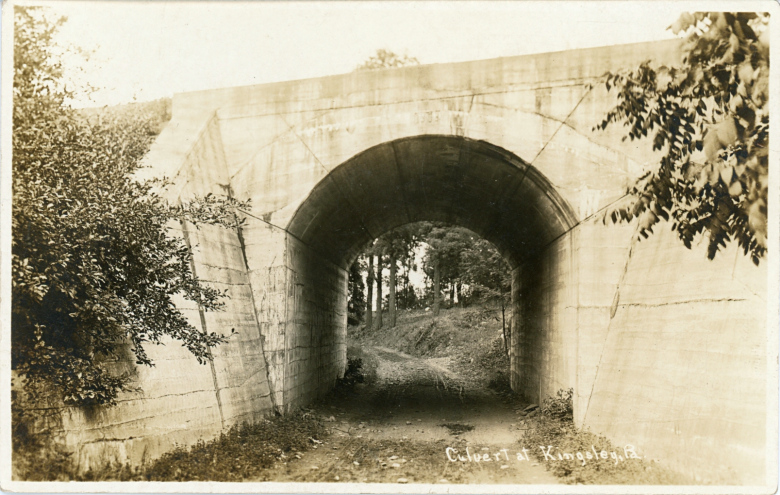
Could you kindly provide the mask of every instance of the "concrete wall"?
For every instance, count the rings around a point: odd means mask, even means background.
[[[513,273],[513,301],[514,305],[511,378],[512,388],[537,403],[561,389],[566,390],[576,386],[577,347],[577,293],[578,275],[572,254],[573,233],[569,232],[552,243],[538,256],[515,269]]]
[[[705,242],[687,251],[664,222],[649,239],[637,242],[634,225],[605,226],[593,221],[581,224],[537,258],[513,271],[513,299],[519,301],[513,321],[512,387],[535,401],[570,387],[575,390],[575,423],[611,438],[618,445],[632,444],[643,454],[702,481],[732,484],[761,484],[765,479],[767,361],[766,356],[766,264],[756,268],[735,245],[719,253],[714,261],[707,260]]]
[[[600,332],[601,347],[580,348],[580,355],[598,356],[595,379],[590,392],[581,378],[579,386],[581,405],[577,415],[582,423],[618,441],[639,446],[649,457],[654,457],[699,479],[727,483],[763,483],[766,472],[766,406],[767,375],[766,264],[756,268],[735,245],[720,253],[714,261],[706,260],[704,242],[690,251],[683,249],[666,224],[651,238],[635,244],[631,257],[624,257],[625,263],[618,287],[594,291],[593,305],[605,307],[612,298],[609,320],[602,309],[601,324],[592,326]],[[581,344],[588,327],[580,325]]]
[[[242,239],[248,263],[252,292],[252,303],[261,336],[255,347],[264,353],[264,365],[271,388],[269,397],[274,411],[281,413],[310,402],[319,395],[331,389],[337,378],[342,376],[346,366],[346,271],[323,258],[286,232],[256,218],[248,217],[242,229]],[[255,410],[260,414],[267,413],[272,409],[264,405]]]
[[[289,410],[294,407],[307,404],[317,397],[331,390],[337,378],[343,377],[346,366],[347,290],[347,271],[326,260],[295,238],[288,236],[289,281],[288,286],[288,299],[290,307],[286,347],[288,354],[284,386],[285,396],[285,408]]]

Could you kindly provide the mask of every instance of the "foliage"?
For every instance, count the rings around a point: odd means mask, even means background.
[[[576,427],[571,418],[573,390],[566,390],[559,390],[556,396],[545,399],[541,415],[528,420],[530,427],[522,440],[522,444],[541,463],[550,471],[564,482],[570,484],[682,484],[691,482],[681,476],[643,458],[634,458],[618,460],[612,458],[611,452],[624,457],[624,448],[616,447],[607,438]],[[550,448],[548,452],[557,457],[557,453],[583,454],[584,459],[573,458],[553,461],[546,458],[540,447]],[[595,459],[586,457],[594,450],[599,453],[603,451],[607,452],[607,459]]]
[[[311,439],[323,438],[327,433],[323,424],[309,413],[298,412],[249,424],[235,425],[212,441],[201,440],[191,447],[178,447],[164,454],[158,459],[148,465],[134,466],[111,463],[91,467],[86,473],[78,474],[70,462],[65,462],[67,454],[33,450],[14,455],[14,463],[18,479],[33,481],[105,481],[110,480],[133,481],[237,481],[267,479],[271,468],[275,463],[299,456],[314,444]],[[48,464],[43,460],[55,460]]]
[[[399,55],[391,51],[383,49],[378,49],[375,55],[373,55],[368,59],[357,67],[356,70],[373,70],[400,67],[414,65],[419,65],[420,62],[414,57],[410,57],[406,55]]]
[[[408,275],[408,271],[404,273],[405,285],[402,285],[397,291],[397,305],[399,309],[419,309],[427,306],[427,302],[422,292],[409,283]]]
[[[365,269],[363,260],[359,257],[350,266],[348,274],[348,322],[354,325],[362,321],[366,308],[366,302],[365,285],[361,272]]]
[[[143,345],[161,343],[169,336],[179,341],[203,364],[210,358],[210,349],[227,338],[215,333],[206,334],[193,327],[173,303],[173,297],[179,294],[208,311],[221,309],[223,293],[203,284],[191,271],[192,255],[184,240],[170,233],[170,224],[185,221],[237,227],[233,207],[247,205],[211,196],[171,207],[153,191],[164,182],[139,182],[131,178],[161,125],[159,114],[151,107],[129,107],[124,111],[99,113],[79,112],[64,105],[71,93],[65,89],[60,63],[53,58],[52,36],[63,20],[51,20],[44,9],[17,6],[15,12],[14,102],[13,111],[12,366],[21,376],[28,401],[54,400],[73,405],[113,404],[119,391],[129,389],[130,373],[111,361],[123,361],[130,351],[138,364],[152,365]]]
[[[499,300],[502,306],[506,305],[511,294],[511,276],[509,268],[503,257],[491,243],[483,239],[475,239],[461,252],[461,270],[463,283],[468,284],[473,297],[485,301]]]
[[[443,285],[451,285],[454,291],[456,284],[462,283],[463,266],[462,261],[462,253],[468,249],[476,239],[474,233],[464,228],[438,223],[434,223],[425,237],[425,241],[428,246],[424,260],[424,271],[431,280],[435,275],[434,270],[438,261],[441,272],[441,281]]]
[[[362,358],[356,357],[348,357],[347,365],[344,376],[341,379],[337,380],[337,387],[351,387],[358,383],[363,383],[365,380],[365,376],[363,370],[363,362]]]
[[[560,389],[554,397],[547,397],[544,401],[541,410],[542,414],[550,418],[559,419],[567,419],[571,420],[573,417],[573,388],[569,388],[568,390]]]
[[[402,226],[384,234],[362,252],[358,260],[377,255],[382,255],[384,270],[395,260],[400,268],[399,274],[400,282],[396,290],[397,308],[404,309],[422,308],[432,303],[432,284],[436,262],[438,259],[442,284],[450,287],[451,292],[456,292],[465,287],[464,293],[459,295],[459,299],[481,302],[498,302],[500,306],[505,307],[511,295],[511,281],[509,268],[501,255],[492,244],[464,228],[436,222],[418,222]],[[424,246],[422,268],[427,277],[427,292],[419,294],[409,282],[410,271],[417,270],[417,257],[420,246]],[[365,272],[365,263],[361,261],[361,272]]]
[[[433,279],[436,260],[440,263],[441,277],[442,283],[451,286],[451,290],[458,292],[459,298],[476,302],[498,302],[502,308],[506,306],[511,295],[511,285],[510,270],[502,256],[490,242],[479,237],[471,231],[461,227],[433,223],[431,229],[424,238],[428,246],[424,261],[424,269],[427,276]],[[468,289],[461,295],[460,288],[464,286]]]
[[[685,33],[684,57],[680,66],[655,66],[649,61],[628,72],[611,73],[606,76],[606,88],[617,93],[618,103],[597,127],[603,129],[616,122],[628,127],[629,139],[653,139],[653,149],[663,153],[660,162],[641,177],[628,192],[629,200],[611,212],[611,221],[628,221],[638,216],[640,234],[646,238],[660,219],[672,220],[672,228],[689,249],[695,237],[706,231],[708,235],[708,258],[713,259],[720,247],[735,239],[756,265],[766,250],[768,179],[769,93],[769,45],[768,14],[706,12],[684,15],[670,27],[675,33]]]

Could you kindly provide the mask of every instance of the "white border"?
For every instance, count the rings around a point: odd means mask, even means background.
[[[2,61],[0,105],[0,236],[0,386],[0,489],[4,491],[79,493],[377,493],[579,493],[628,494],[649,493],[668,494],[764,494],[776,492],[778,479],[778,444],[768,441],[765,455],[767,479],[764,486],[658,486],[652,485],[626,486],[588,485],[582,486],[558,485],[452,485],[357,483],[303,483],[131,482],[29,482],[11,481],[10,456],[11,452],[10,421],[10,345],[9,341],[11,280],[10,248],[11,200],[11,151],[13,60],[13,5],[42,5],[58,3],[49,1],[35,2],[20,0],[7,0],[2,7]],[[780,244],[780,139],[778,132],[780,125],[780,70],[778,56],[780,52],[780,30],[776,26],[780,20],[780,0],[750,1],[727,1],[712,0],[692,2],[646,1],[630,3],[652,5],[652,9],[743,11],[767,11],[771,13],[770,28],[770,96],[770,145],[768,258],[767,349],[767,439],[778,439],[778,330],[780,326],[780,263],[777,255]],[[551,10],[586,3],[594,7],[620,9],[619,3],[606,1],[580,2],[530,2],[523,2],[524,7],[542,4]],[[328,8],[328,2],[310,2],[312,8]],[[476,3],[472,1],[458,2],[444,1],[454,7]]]

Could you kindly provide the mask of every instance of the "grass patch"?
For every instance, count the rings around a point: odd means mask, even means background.
[[[304,413],[298,413],[256,423],[233,427],[214,441],[208,442],[200,442],[189,448],[181,448],[165,454],[145,470],[144,478],[151,481],[242,481],[246,479],[262,479],[263,471],[268,469],[277,461],[292,457],[296,454],[309,449],[316,439],[326,436],[326,429],[318,420]]]
[[[576,427],[572,419],[572,389],[568,391],[559,391],[557,396],[545,399],[540,414],[531,420],[530,428],[524,437],[522,442],[547,469],[567,484],[644,484],[661,485],[676,484],[689,484],[693,482],[657,464],[642,458],[633,458],[632,451],[616,446],[607,438]],[[551,459],[545,455],[540,446],[544,446],[555,459]],[[565,458],[559,460],[559,454]]]
[[[14,459],[16,479],[38,481],[240,481],[248,479],[262,480],[270,467],[279,461],[291,458],[309,449],[328,433],[321,422],[309,413],[299,412],[250,424],[235,425],[212,441],[200,441],[190,447],[179,447],[165,454],[148,465],[137,467],[118,464],[107,464],[80,474],[76,473],[67,461],[68,456],[58,452],[47,454],[48,450],[15,452]],[[52,461],[52,457],[58,461],[47,465],[37,459]]]

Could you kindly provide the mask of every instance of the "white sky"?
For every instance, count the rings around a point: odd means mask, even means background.
[[[683,9],[670,3],[573,2],[569,3],[496,2],[150,2],[59,2],[46,4],[70,19],[62,30],[61,39],[96,52],[86,68],[88,82],[101,89],[87,105],[116,104],[133,100],[149,100],[185,91],[298,79],[348,72],[381,48],[416,57],[423,63],[441,63],[671,38],[672,34],[666,30]]]

